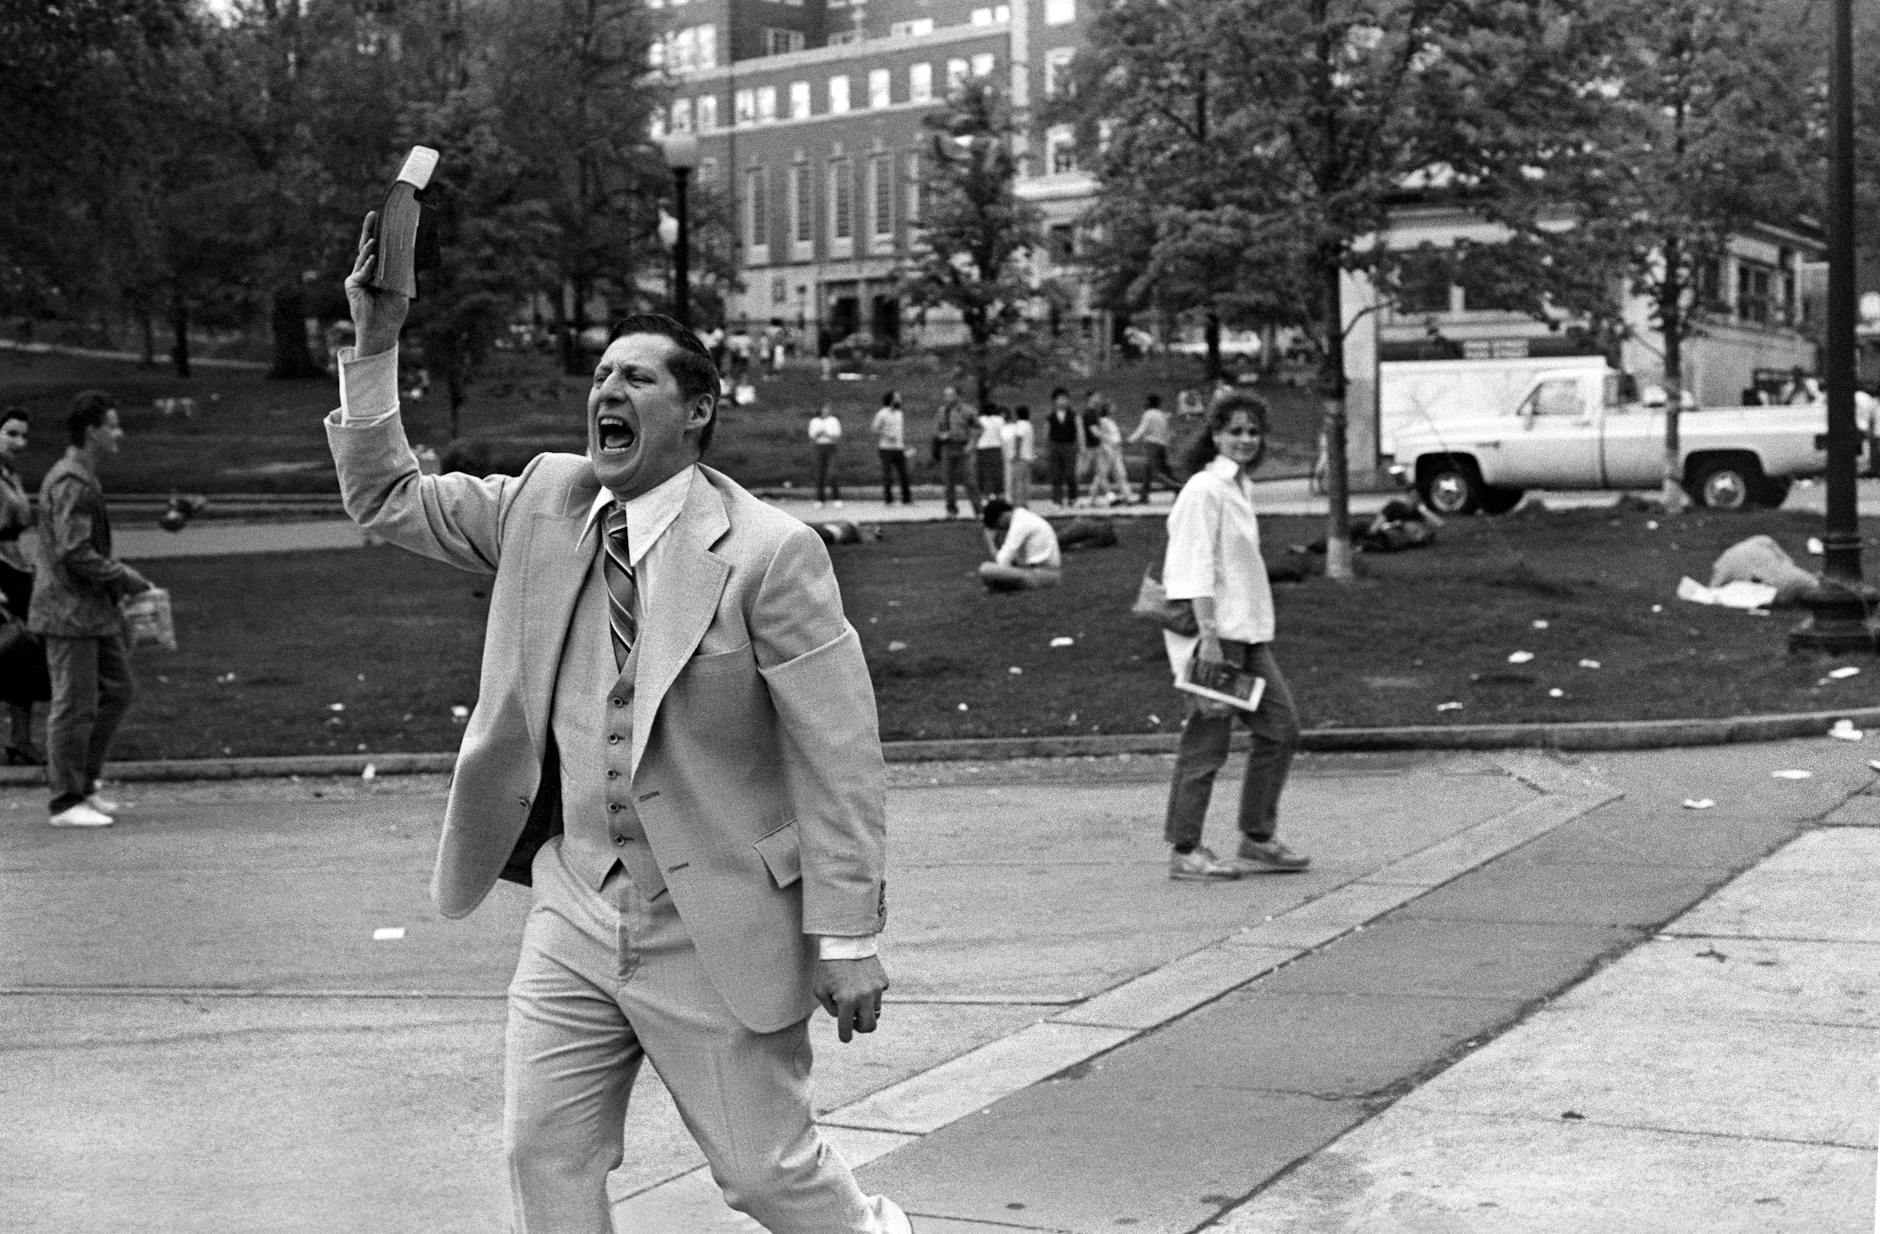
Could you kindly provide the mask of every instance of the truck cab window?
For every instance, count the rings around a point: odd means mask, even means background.
[[[1576,416],[1582,413],[1577,383],[1570,380],[1556,380],[1541,383],[1533,392],[1524,410],[1533,415],[1542,416]]]

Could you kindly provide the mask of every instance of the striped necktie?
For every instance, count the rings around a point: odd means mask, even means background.
[[[624,507],[616,501],[605,517],[603,572],[608,593],[608,612],[612,645],[617,667],[623,668],[636,636],[637,628],[633,613],[636,584],[629,554],[627,516]]]

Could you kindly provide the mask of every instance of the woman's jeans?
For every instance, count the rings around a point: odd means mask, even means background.
[[[1271,841],[1277,830],[1277,807],[1299,739],[1300,727],[1294,702],[1268,644],[1248,644],[1222,639],[1224,658],[1265,678],[1266,686],[1259,708],[1251,713],[1235,708],[1228,715],[1210,716],[1192,705],[1180,739],[1170,794],[1165,831],[1166,842],[1177,847],[1200,844],[1214,781],[1228,755],[1233,726],[1237,719],[1248,726],[1252,738],[1239,805],[1238,828],[1246,839],[1257,842]]]

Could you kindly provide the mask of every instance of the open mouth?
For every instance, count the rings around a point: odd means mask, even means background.
[[[598,440],[602,454],[623,453],[630,449],[635,439],[635,434],[625,418],[614,414],[605,414],[600,417],[597,423]]]

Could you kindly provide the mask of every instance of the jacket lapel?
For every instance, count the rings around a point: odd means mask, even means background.
[[[683,510],[666,534],[673,542],[657,549],[660,573],[652,581],[652,604],[645,613],[637,644],[631,773],[636,774],[661,701],[703,638],[714,617],[730,571],[729,563],[709,550],[730,527],[723,499],[701,470],[694,474]]]
[[[560,510],[535,513],[531,538],[526,548],[527,584],[517,601],[522,604],[520,648],[525,711],[532,735],[547,734],[553,691],[572,615],[598,543],[587,531],[587,519],[599,485],[590,479],[570,486]]]

